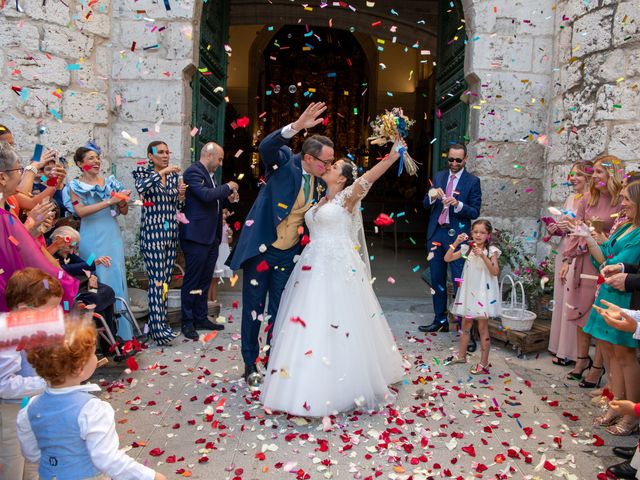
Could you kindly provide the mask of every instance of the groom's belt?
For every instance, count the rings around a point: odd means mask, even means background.
[[[452,226],[448,223],[443,223],[445,224],[438,224],[438,227],[443,228],[450,229],[451,227]]]

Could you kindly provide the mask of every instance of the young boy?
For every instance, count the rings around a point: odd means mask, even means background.
[[[23,455],[30,461],[39,463],[40,480],[93,479],[103,474],[115,480],[166,480],[165,476],[135,461],[119,449],[119,441],[115,426],[114,411],[110,405],[89,393],[101,390],[96,384],[83,384],[95,371],[97,360],[95,353],[96,345],[96,328],[90,321],[68,320],[65,324],[65,340],[61,344],[27,348],[27,358],[41,377],[45,379],[48,385],[44,393],[33,398],[26,407],[19,412],[17,422],[18,437]]]
[[[16,420],[23,398],[33,396],[43,392],[46,386],[45,380],[38,376],[28,362],[24,351],[19,352],[15,348],[0,350],[0,480],[29,480],[38,478],[36,465],[24,463],[16,433]],[[63,294],[61,285],[55,278],[40,270],[32,268],[15,271],[9,279],[5,290],[7,306],[10,311],[29,308],[52,308],[60,304]]]

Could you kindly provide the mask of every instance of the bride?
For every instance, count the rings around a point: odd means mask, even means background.
[[[327,186],[326,196],[304,216],[309,229],[311,241],[302,252],[284,290],[275,322],[270,356],[261,397],[265,409],[310,417],[320,417],[354,409],[374,410],[395,401],[395,393],[387,387],[401,380],[404,372],[401,356],[372,287],[362,226],[360,203],[376,180],[398,160],[400,144],[396,142],[388,156],[357,179],[357,165],[343,158],[334,163],[322,177]]]

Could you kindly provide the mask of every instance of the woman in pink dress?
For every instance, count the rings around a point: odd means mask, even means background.
[[[595,298],[597,283],[595,279],[598,273],[592,263],[585,239],[575,236],[568,236],[563,253],[563,263],[560,274],[561,282],[565,286],[564,299],[563,320],[574,323],[577,330],[577,358],[574,370],[567,375],[569,380],[580,380],[583,388],[592,388],[598,384],[604,372],[602,355],[596,348],[595,363],[589,355],[591,336],[583,332]],[[593,237],[600,243],[605,241],[621,209],[620,198],[624,168],[622,161],[613,156],[602,156],[594,161],[592,180],[588,192],[577,203],[575,223],[583,222],[591,226]],[[585,370],[589,370],[587,376],[583,378]]]
[[[43,212],[41,218],[29,217],[25,226],[9,212],[10,208],[5,202],[8,197],[14,194],[19,183],[23,169],[20,165],[18,154],[8,143],[0,141],[0,207],[0,248],[0,312],[7,312],[7,305],[5,295],[6,284],[11,276],[15,271],[30,267],[37,268],[58,279],[63,289],[63,297],[62,304],[67,311],[72,307],[74,299],[78,291],[78,281],[64,272],[54,258],[33,237],[28,228],[36,226],[41,223],[48,212],[37,207],[32,211]]]
[[[589,161],[574,163],[569,173],[569,180],[573,188],[573,192],[566,200],[563,207],[563,215],[557,222],[547,224],[546,229],[550,235],[561,235],[561,239],[556,249],[557,253],[555,261],[554,296],[554,302],[549,343],[549,351],[554,354],[553,364],[565,366],[573,365],[577,358],[577,333],[575,324],[563,316],[564,297],[567,286],[562,284],[560,277],[563,261],[563,253],[566,247],[567,237],[575,212],[578,202],[584,195],[588,191],[593,170],[593,163]]]

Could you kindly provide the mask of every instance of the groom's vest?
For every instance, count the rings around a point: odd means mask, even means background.
[[[304,216],[307,210],[311,207],[314,196],[313,194],[316,183],[316,179],[312,175],[311,180],[309,199],[305,202],[304,193],[302,186],[297,197],[288,216],[281,221],[276,227],[277,239],[272,245],[275,249],[286,250],[297,244],[299,240],[299,235],[298,228],[304,224]]]

